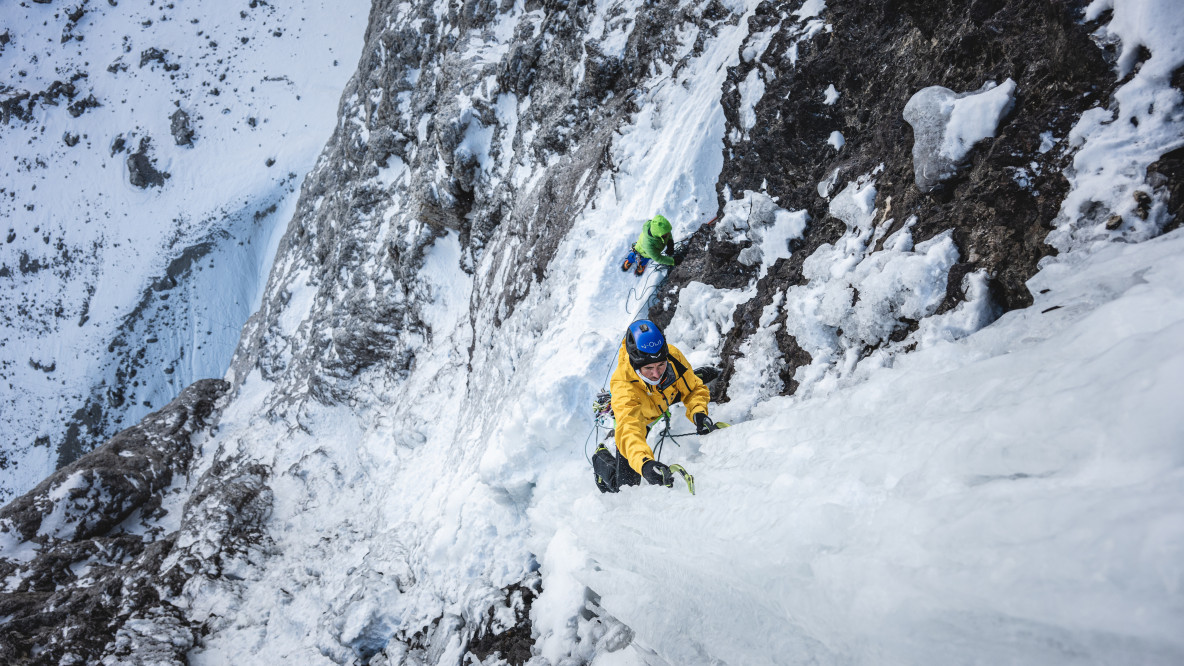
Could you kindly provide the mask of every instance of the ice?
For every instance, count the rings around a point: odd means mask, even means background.
[[[787,211],[781,208],[766,194],[746,190],[743,198],[725,203],[723,213],[714,230],[716,237],[736,244],[751,242],[750,246],[742,250],[736,259],[746,266],[761,265],[760,277],[764,276],[772,265],[779,259],[790,257],[789,245],[792,240],[800,238],[808,221],[808,214],[804,211]]]
[[[694,367],[719,363],[719,352],[724,338],[733,327],[733,314],[738,305],[751,299],[755,294],[750,290],[730,290],[716,289],[699,282],[691,282],[679,293],[679,307],[665,331],[670,339],[678,341],[677,345]]]
[[[1014,100],[1016,85],[1010,78],[998,85],[990,81],[977,91],[957,93],[941,86],[927,87],[914,94],[904,108],[903,117],[912,126],[914,133],[913,156],[915,178],[918,188],[928,193],[956,173],[973,147],[981,140],[994,137],[998,124],[1011,110]]]

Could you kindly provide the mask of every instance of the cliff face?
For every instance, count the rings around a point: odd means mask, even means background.
[[[740,422],[777,395],[802,401],[853,386],[913,351],[964,338],[1037,300],[1027,285],[1048,258],[1111,243],[1143,241],[1172,228],[1179,208],[1179,69],[1154,80],[1159,110],[1118,100],[1159,63],[1137,54],[1133,65],[1103,28],[1113,17],[1074,2],[720,2],[377,2],[372,6],[358,68],[343,92],[334,133],[309,174],[276,253],[260,307],[245,324],[224,383],[197,382],[166,408],[60,472],[3,509],[0,609],[13,663],[168,660],[215,663],[234,659],[350,663],[584,663],[631,643],[634,630],[590,589],[599,565],[562,567],[581,508],[556,488],[592,486],[576,444],[587,436],[586,406],[612,364],[624,325],[647,313],[700,365],[718,365],[712,409]],[[659,211],[674,221],[682,263],[640,279],[617,270],[642,221]],[[913,138],[923,130],[962,145],[942,180],[919,187]],[[950,101],[917,129],[903,115],[915,94],[936,85]],[[1111,163],[1087,155],[1119,132],[1135,132],[1143,147]],[[104,480],[131,440],[146,442],[111,483]],[[47,531],[45,522],[68,504],[87,515]],[[1115,170],[1110,190],[1091,184],[1094,170]],[[638,641],[646,650],[667,633]]]
[[[175,483],[191,472],[217,399],[228,387],[222,380],[202,380],[190,386],[172,402],[80,459],[60,469],[28,493],[0,509],[5,558],[0,561],[0,573],[9,583],[0,601],[6,619],[1,630],[0,654],[7,663],[89,663],[104,655],[130,658],[129,664],[154,659],[167,663],[195,639],[192,627],[176,608],[160,601],[177,592],[186,577],[182,568],[165,566],[178,534],[162,526],[160,521],[181,508]],[[159,629],[145,635],[137,629],[148,622]]]
[[[735,261],[747,243],[718,242],[706,229],[699,231],[708,252],[671,274],[660,290],[666,305],[656,316],[665,323],[677,307],[679,292],[693,280],[728,289],[759,277],[756,296],[739,307],[722,354],[725,393],[742,343],[752,336],[777,293],[809,282],[802,265],[822,244],[837,244],[851,227],[831,213],[829,203],[845,181],[874,173],[878,243],[868,251],[883,250],[883,240],[907,225],[918,242],[951,230],[959,258],[949,269],[946,297],[932,314],[946,313],[967,299],[963,277],[983,271],[995,315],[1033,303],[1025,283],[1036,272],[1040,259],[1058,252],[1046,239],[1055,227],[1069,183],[1064,174],[1074,153],[1064,140],[1085,109],[1110,104],[1112,72],[1105,52],[1089,39],[1100,23],[1082,21],[1083,3],[931,3],[902,0],[867,6],[837,2],[824,13],[828,27],[805,39],[793,30],[789,8],[763,4],[751,19],[754,33],[764,32],[764,53],[730,70],[723,101],[730,125],[741,129],[729,134],[719,188],[736,195],[745,191],[766,192],[786,208],[807,210],[812,221],[802,237],[792,242],[793,254],[762,276]],[[914,132],[902,115],[908,100],[923,87],[940,85],[962,93],[1011,79],[1019,92],[994,137],[974,149],[958,173],[931,192],[921,192],[914,179]],[[813,361],[810,351],[785,330],[787,312],[782,308],[771,321],[781,327],[777,342],[787,361],[779,371],[782,394],[792,394],[799,385],[795,372]],[[871,340],[850,336],[835,347],[863,358],[882,346],[914,347],[918,320],[902,315],[887,336]],[[765,90],[745,122],[742,89],[759,82]],[[844,142],[838,149],[827,142],[838,131]],[[791,60],[793,67],[769,67]]]
[[[528,3],[520,8],[488,2],[441,4],[375,3],[360,68],[343,95],[339,127],[303,189],[300,207],[282,242],[264,305],[249,323],[232,369],[240,382],[252,368],[292,389],[276,394],[335,402],[351,395],[354,377],[377,366],[390,378],[405,379],[418,351],[449,331],[432,331],[423,312],[434,299],[429,285],[419,276],[427,248],[452,233],[459,245],[461,269],[474,280],[468,326],[497,328],[546,274],[558,246],[612,164],[611,146],[614,133],[645,102],[642,84],[657,71],[677,69],[678,60],[696,56],[718,23],[738,17],[721,9],[695,17],[695,7],[659,4],[637,13],[604,16],[581,4]],[[297,290],[313,300],[310,318],[287,330],[279,323]],[[671,23],[697,30],[701,36],[695,45],[680,45],[668,28]],[[516,21],[504,18],[514,8]]]

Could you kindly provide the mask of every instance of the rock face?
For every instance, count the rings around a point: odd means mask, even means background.
[[[151,142],[147,136],[141,139],[137,151],[129,155],[126,161],[130,183],[138,188],[161,187],[170,174],[157,170],[149,154]]]
[[[195,132],[191,125],[189,116],[183,109],[177,109],[170,117],[170,130],[176,145],[192,145],[193,139]]]
[[[169,512],[162,506],[176,477],[188,474],[195,454],[195,438],[208,427],[215,401],[229,386],[222,380],[202,380],[185,389],[173,402],[46,479],[33,490],[0,509],[0,575],[9,582],[0,598],[0,613],[8,619],[0,627],[0,660],[7,664],[38,663],[82,664],[135,651],[140,664],[151,654],[165,663],[185,663],[182,654],[195,638],[181,612],[160,599],[187,579],[180,571],[164,572],[161,567],[178,537],[151,526]],[[151,636],[136,635],[149,617],[158,628]]]
[[[605,55],[584,35],[594,17],[578,4],[531,5],[538,15],[524,22],[501,60],[463,57],[486,39],[482,32],[498,15],[495,3],[470,3],[437,17],[435,3],[421,2],[410,7],[394,1],[375,3],[359,70],[344,92],[341,114],[360,119],[340,126],[303,188],[300,206],[279,247],[277,265],[261,310],[249,320],[232,368],[239,381],[257,366],[266,379],[280,379],[294,403],[310,396],[329,403],[347,399],[354,378],[369,368],[380,367],[393,378],[404,377],[416,361],[414,350],[434,335],[420,308],[432,299],[428,287],[412,279],[423,262],[425,249],[450,233],[460,241],[462,267],[470,272],[488,250],[498,248],[493,268],[477,278],[482,301],[473,316],[488,316],[497,327],[542,276],[574,216],[611,163],[606,153],[616,127],[639,108],[632,93],[654,64],[672,58],[664,25],[695,23],[707,33],[732,15],[721,12],[698,18],[691,8],[655,4],[639,14],[621,54]],[[312,318],[291,331],[278,324],[284,309],[295,293],[312,293]],[[532,160],[554,162],[539,181],[525,188],[514,180],[513,168]],[[500,94],[531,100],[523,115],[510,119],[498,108]],[[587,44],[587,70],[578,79],[574,64],[584,59]],[[512,146],[518,155],[511,163],[502,146]],[[530,251],[530,261],[515,260],[519,251]],[[376,261],[382,270],[359,270]]]
[[[876,209],[892,223],[885,238],[916,217],[913,237],[920,242],[951,228],[961,259],[950,271],[948,296],[939,313],[966,299],[961,277],[978,270],[987,271],[991,296],[999,313],[1032,304],[1024,282],[1035,273],[1040,259],[1056,252],[1045,241],[1069,184],[1061,174],[1069,160],[1064,149],[1049,149],[1042,136],[1063,140],[1083,110],[1106,102],[1113,76],[1102,51],[1089,40],[1093,26],[1080,22],[1084,3],[931,2],[926,0],[828,5],[824,18],[833,30],[820,30],[808,38],[778,26],[791,23],[788,7],[764,3],[752,19],[753,31],[773,30],[764,58],[745,61],[730,72],[723,103],[730,122],[743,127],[741,87],[750,76],[764,77],[759,63],[796,59],[796,66],[767,79],[748,132],[729,134],[720,186],[737,196],[747,190],[768,192],[785,208],[808,210],[811,221],[803,237],[793,243],[794,256],[779,262],[758,284],[758,296],[738,308],[723,356],[724,386],[730,380],[740,344],[756,331],[761,314],[780,290],[805,283],[801,263],[822,245],[843,236],[845,224],[830,214],[824,183],[841,183],[876,171]],[[997,135],[978,144],[964,170],[927,194],[914,183],[913,132],[902,115],[909,99],[923,88],[940,85],[958,91],[978,90],[987,82],[1001,83],[1010,77],[1016,84],[1015,107],[998,128]],[[731,261],[743,248],[715,241],[702,229],[707,257],[692,257],[663,284],[655,319],[664,324],[677,308],[679,291],[693,280],[731,289],[756,277]],[[796,391],[795,370],[810,362],[810,356],[780,327],[778,345],[788,362],[781,372],[782,394]],[[827,145],[832,131],[840,131],[846,142],[839,152]],[[827,104],[830,85],[840,94],[833,104]],[[901,330],[916,325],[902,319]],[[1016,175],[1031,174],[1025,185]],[[785,312],[771,324],[784,323]]]

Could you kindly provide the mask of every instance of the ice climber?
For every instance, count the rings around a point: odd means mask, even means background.
[[[676,266],[681,259],[675,256],[675,246],[671,230],[671,224],[665,217],[659,214],[644,223],[640,234],[622,265],[622,271],[627,271],[636,263],[635,273],[640,276],[644,271],[650,260],[669,266]]]
[[[659,327],[651,320],[640,320],[630,324],[618,352],[618,363],[610,381],[611,405],[615,423],[613,433],[616,456],[602,443],[592,457],[597,485],[602,492],[616,492],[622,485],[638,485],[643,478],[650,483],[670,487],[674,484],[671,467],[656,460],[646,438],[651,426],[665,415],[671,405],[681,401],[698,434],[708,434],[718,428],[708,416],[709,389],[693,370],[682,352],[668,343]]]

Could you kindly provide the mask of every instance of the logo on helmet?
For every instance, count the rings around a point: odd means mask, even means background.
[[[646,343],[639,344],[638,347],[648,352],[652,350],[655,351],[659,350],[661,347],[661,342],[654,340]]]

